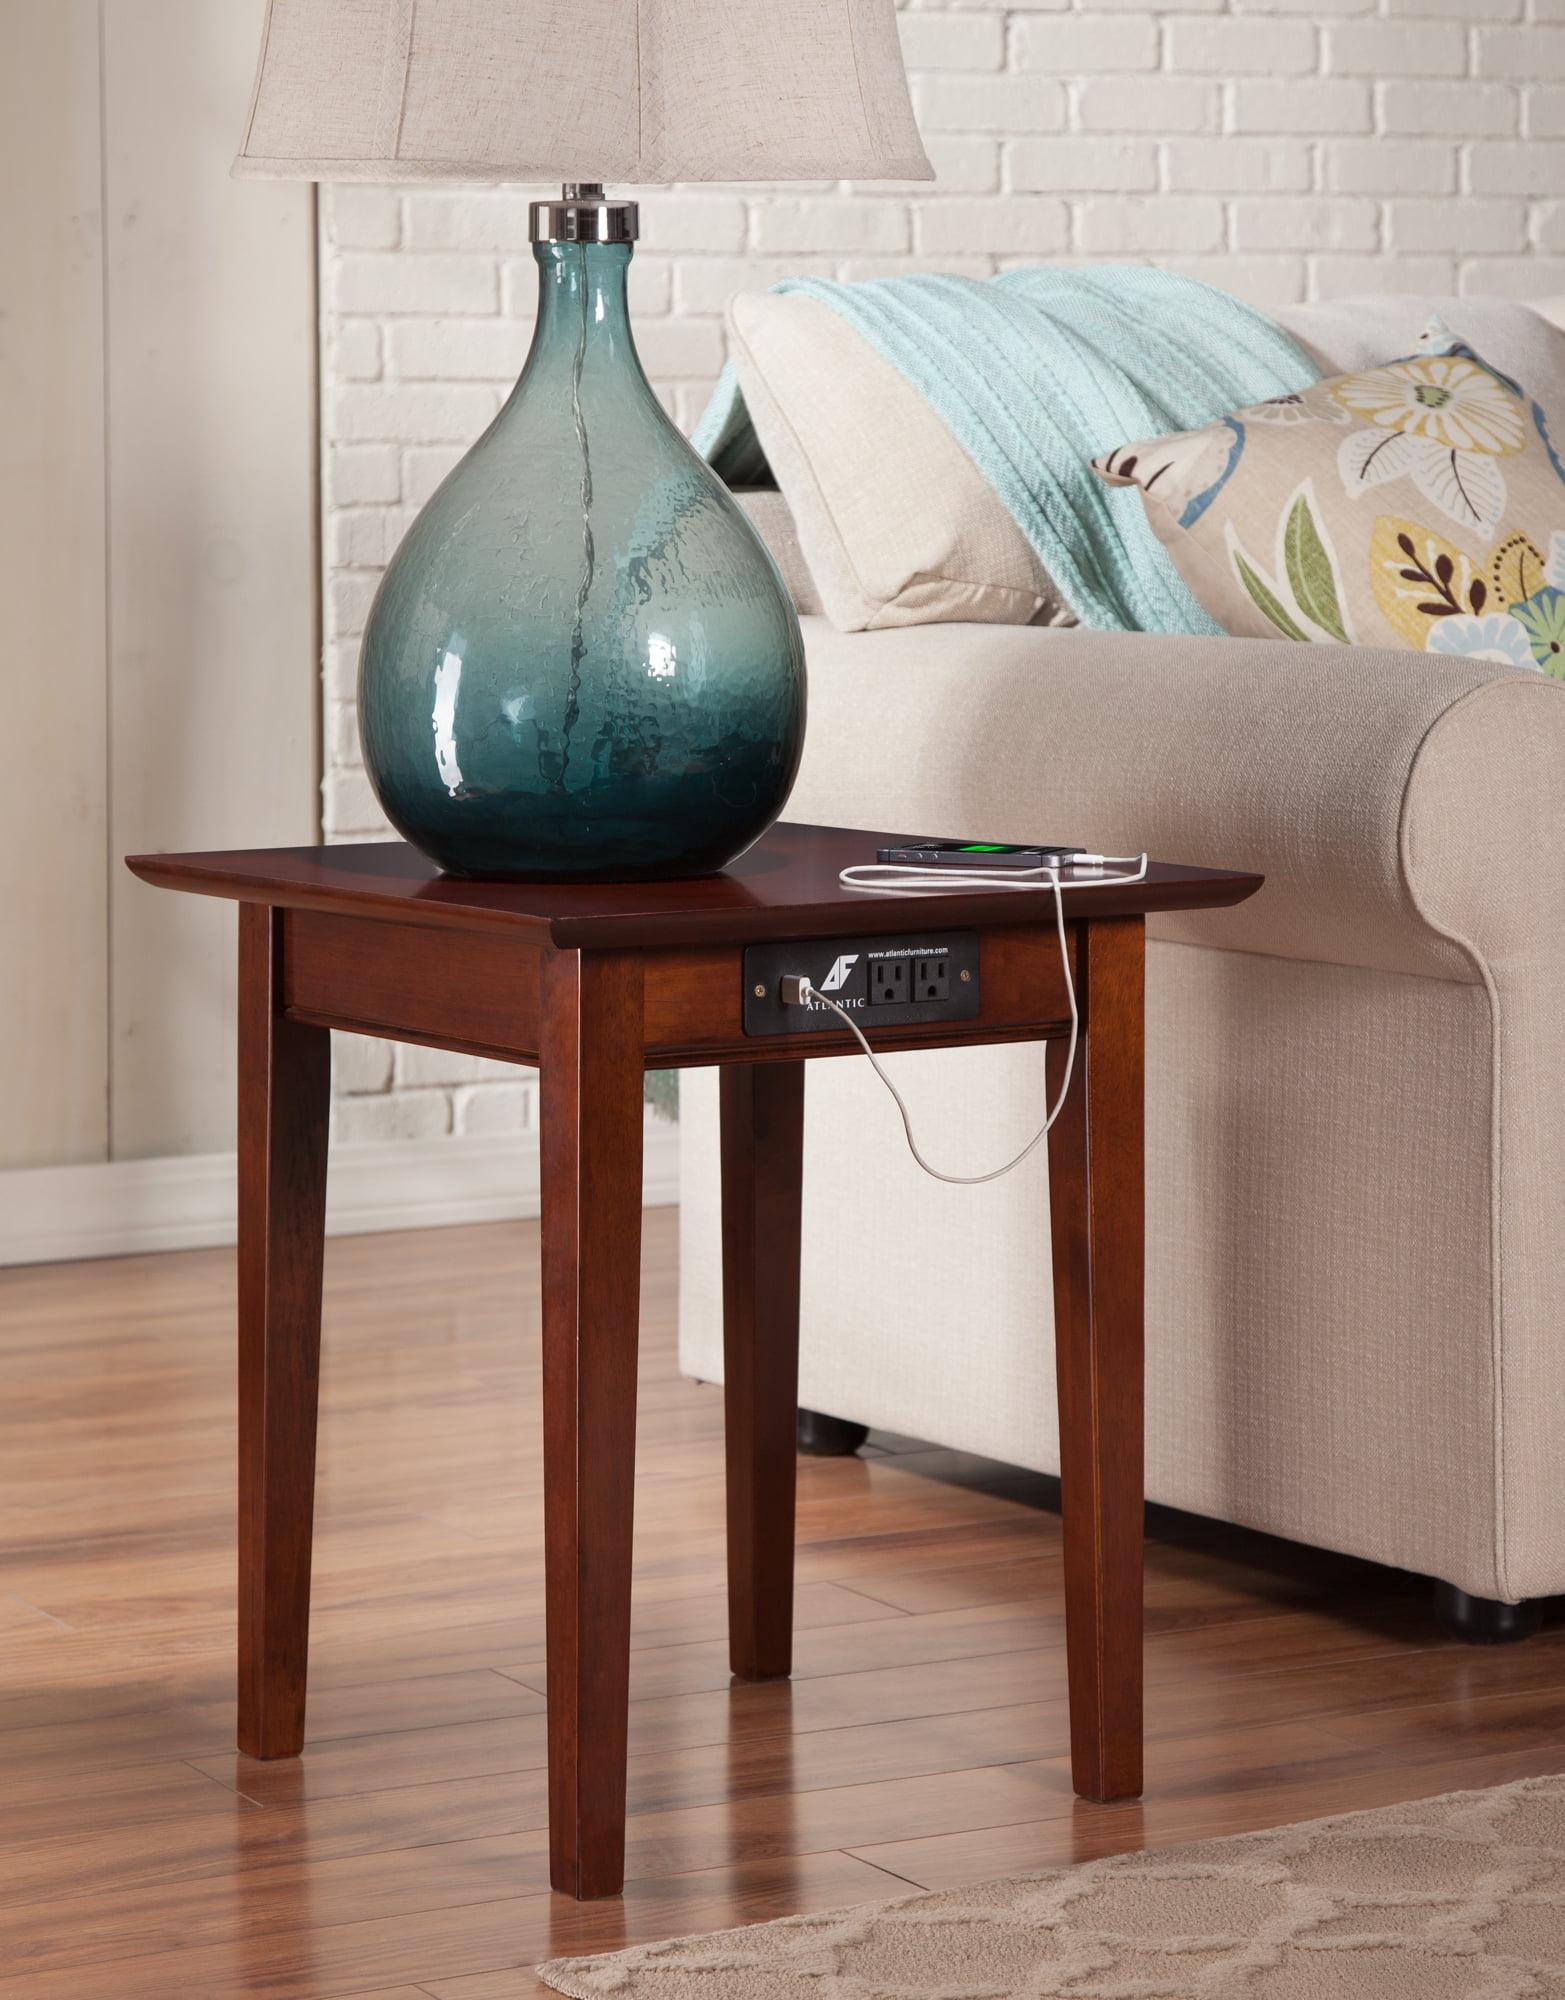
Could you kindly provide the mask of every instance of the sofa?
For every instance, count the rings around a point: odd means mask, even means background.
[[[1468,658],[1279,642],[1099,633],[1039,624],[930,622],[846,633],[818,614],[804,621],[810,673],[809,740],[787,816],[842,825],[1011,840],[1043,839],[1263,872],[1265,889],[1237,910],[1152,919],[1147,960],[1147,1492],[1153,1501],[1426,1575],[1477,1612],[1565,1592],[1565,1218],[1565,1058],[1553,1041],[1565,982],[1565,683]],[[808,1067],[799,1400],[813,1410],[1047,1472],[1058,1471],[1046,1164],[1041,1152],[1005,1180],[967,1189],[928,1180],[907,1155],[893,1104],[861,1059]],[[952,1171],[975,1172],[1009,1156],[1038,1125],[1045,1099],[1041,1046],[891,1057],[926,1150]],[[680,1361],[688,1376],[722,1379],[716,1075],[697,1070],[682,1084]]]

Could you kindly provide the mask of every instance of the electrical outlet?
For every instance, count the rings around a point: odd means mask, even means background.
[[[914,963],[912,987],[912,997],[915,1002],[944,1002],[950,997],[950,964],[947,956],[916,959]]]
[[[905,1004],[910,999],[911,965],[906,958],[871,959],[868,970],[868,984],[869,1000],[872,1005]]]

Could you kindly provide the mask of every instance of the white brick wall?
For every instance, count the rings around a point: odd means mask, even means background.
[[[1163,10],[1139,0],[909,0],[903,41],[937,185],[646,190],[632,289],[641,352],[667,406],[687,425],[700,409],[722,357],[721,312],[731,293],[800,272],[858,278],[929,267],[982,277],[1007,262],[1133,258],[1164,262],[1265,304],[1379,288],[1545,295],[1565,285],[1565,0],[1187,0]],[[325,826],[330,839],[384,834],[358,760],[352,699],[359,635],[380,568],[418,507],[497,408],[526,355],[534,293],[524,190],[327,189],[322,208],[327,649]],[[373,1139],[532,1130],[537,1097],[527,1073],[465,1058],[345,1041],[339,1051],[337,1120],[342,1137]]]

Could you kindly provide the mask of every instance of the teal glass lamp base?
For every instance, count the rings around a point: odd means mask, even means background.
[[[686,876],[719,870],[753,843],[780,813],[797,772],[805,719],[804,657],[798,622],[776,568],[733,499],[660,408],[634,352],[625,301],[629,242],[542,241],[535,246],[541,297],[534,341],[519,383],[495,423],[433,496],[388,567],[368,619],[359,677],[360,728],[367,774],[392,826],[449,873],[472,877],[577,880]]]

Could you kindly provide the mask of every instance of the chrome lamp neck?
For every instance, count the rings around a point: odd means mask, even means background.
[[[639,208],[636,202],[607,200],[602,183],[584,182],[565,182],[559,200],[536,201],[530,204],[530,236],[532,243],[559,242],[598,244],[632,244],[639,236]]]

